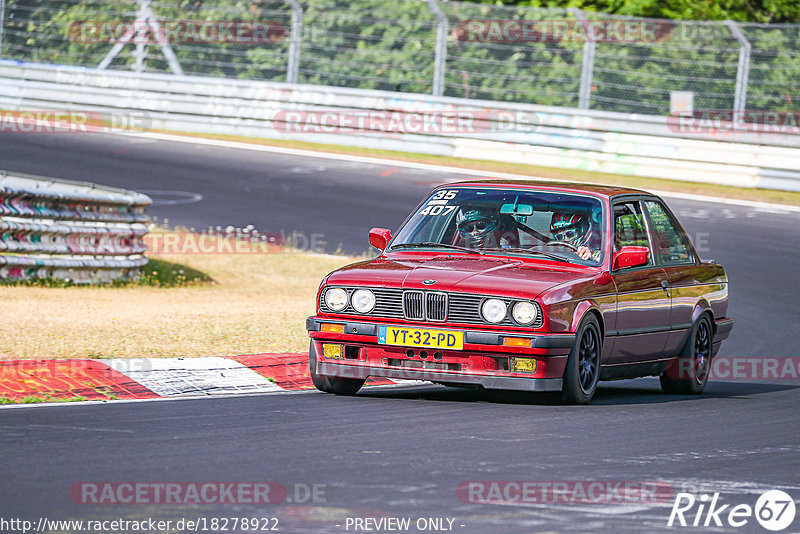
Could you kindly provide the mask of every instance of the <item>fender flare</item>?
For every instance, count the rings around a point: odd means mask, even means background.
[[[575,333],[583,320],[587,313],[593,313],[596,317],[601,330],[601,338],[605,339],[605,326],[601,310],[598,304],[592,300],[582,300],[575,308],[570,326],[570,332]]]
[[[709,316],[712,332],[712,339],[716,332],[716,322],[714,317],[713,310],[707,301],[703,297],[695,306],[692,313],[691,323],[679,345],[679,351],[682,352],[689,341],[690,336],[695,326],[702,315],[706,314]]]
[[[690,332],[702,314],[708,314],[710,319],[712,330],[712,335],[715,334],[717,329],[715,316],[712,308],[705,298],[701,298],[697,303],[692,311]]]

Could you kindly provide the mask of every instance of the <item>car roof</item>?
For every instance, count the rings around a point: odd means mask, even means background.
[[[620,186],[585,183],[533,180],[511,179],[478,179],[444,184],[440,187],[462,186],[466,185],[473,186],[513,187],[527,189],[538,189],[565,192],[584,193],[591,193],[609,198],[620,195],[634,194],[639,195],[652,195],[652,193],[637,189]]]

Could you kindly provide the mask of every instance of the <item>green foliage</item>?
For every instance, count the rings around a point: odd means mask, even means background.
[[[303,2],[304,14],[304,38],[301,52],[300,81],[304,83],[409,92],[430,93],[432,88],[435,35],[435,21],[424,1],[414,0],[400,2],[316,0],[311,2]]]
[[[207,274],[189,267],[161,260],[150,259],[149,263],[143,268],[140,277],[132,281],[124,281],[116,282],[115,285],[122,286],[135,286],[176,287],[189,286],[212,282],[214,281]]]
[[[468,29],[471,21],[478,21],[488,29],[496,21],[513,21],[517,23],[567,19],[567,14],[562,10],[544,10],[493,8],[484,5],[463,3],[449,3],[441,5],[452,26],[467,32],[459,39],[452,39],[448,52],[448,68],[446,72],[446,94],[450,96],[507,101],[530,102],[547,105],[576,107],[577,103],[583,48],[583,43],[575,41],[545,42],[530,41],[520,42],[501,42],[495,39],[485,39],[482,32],[475,32],[475,38]]]
[[[521,0],[517,1],[511,0],[477,0],[482,3],[542,7],[573,7],[591,11],[639,17],[665,18],[687,20],[724,20],[728,19],[743,22],[775,23],[782,22],[800,22],[800,4],[794,0]]]

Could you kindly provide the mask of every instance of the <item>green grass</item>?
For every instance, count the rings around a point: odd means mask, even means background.
[[[4,397],[0,399],[0,404],[30,404],[34,403],[57,402],[61,403],[64,402],[79,402],[88,400],[88,398],[83,396],[61,397],[55,397],[44,394],[40,396],[35,395],[23,397],[17,402]]]
[[[135,278],[91,285],[88,287],[154,287],[167,288],[182,287],[206,284],[215,282],[210,276],[203,272],[185,265],[151,258],[147,264],[141,268],[141,273]],[[56,288],[80,287],[87,286],[87,284],[77,284],[71,280],[43,278],[20,280],[0,280],[0,285],[5,286],[39,287]]]
[[[137,286],[170,288],[175,287],[181,287],[211,283],[215,283],[214,279],[207,274],[201,271],[188,266],[159,259],[150,259],[149,263],[142,268],[142,272],[139,278],[132,280],[115,282],[114,285],[121,287],[133,287]]]

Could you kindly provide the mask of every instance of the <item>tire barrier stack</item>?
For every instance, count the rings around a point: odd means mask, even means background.
[[[146,248],[143,238],[148,231],[146,209],[152,200],[144,194],[93,184],[11,173],[0,171],[0,280],[58,279],[80,284],[103,283],[135,277],[148,260],[145,256]]]

